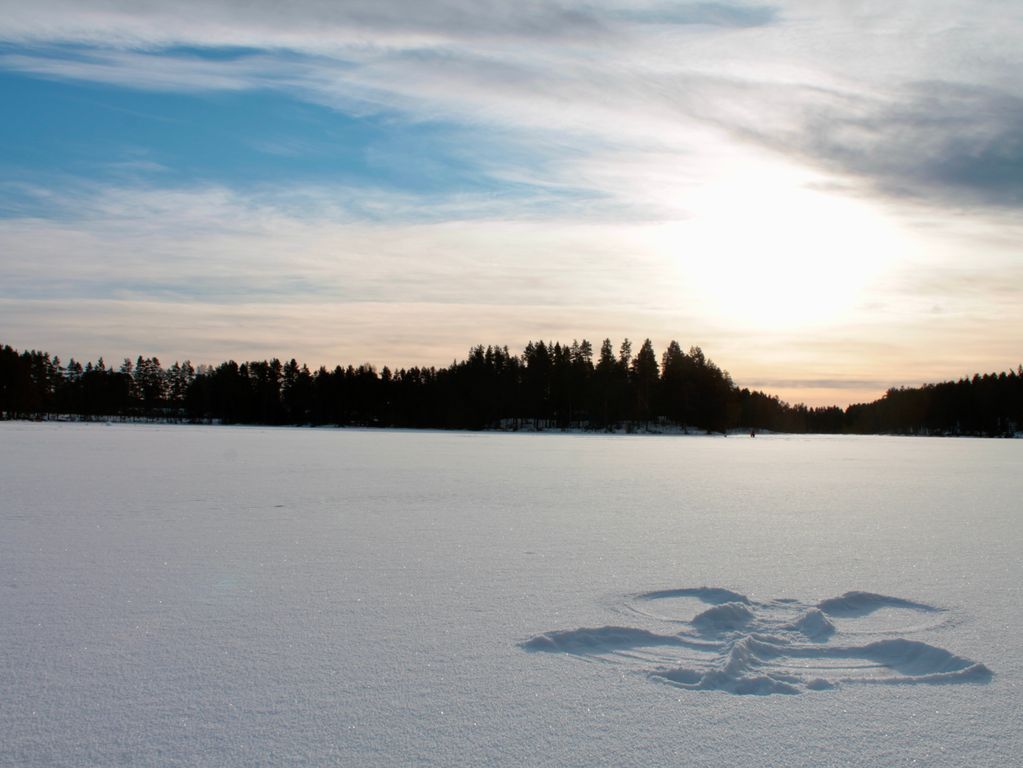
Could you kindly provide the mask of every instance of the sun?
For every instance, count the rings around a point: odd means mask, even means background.
[[[884,272],[904,260],[913,248],[903,232],[888,218],[863,199],[810,185],[796,174],[746,174],[725,177],[702,191],[688,208],[690,217],[667,227],[663,242],[671,249],[682,280],[704,312],[729,325],[778,329],[796,329],[841,321],[870,300],[870,289]]]

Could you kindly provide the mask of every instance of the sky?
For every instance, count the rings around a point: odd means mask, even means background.
[[[976,0],[701,2],[323,0],[0,0],[0,342],[88,360],[157,355],[165,363],[297,357],[310,364],[446,365],[480,343],[522,348],[529,339],[643,341],[699,346],[739,384],[812,405],[873,401],[889,388],[1017,367],[1023,356],[1023,3]]]

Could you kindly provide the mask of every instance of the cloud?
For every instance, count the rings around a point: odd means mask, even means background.
[[[6,8],[0,67],[48,77],[77,79],[151,90],[190,91],[274,89],[355,115],[386,114],[412,121],[443,119],[524,136],[524,143],[554,141],[595,155],[616,147],[667,149],[679,155],[713,153],[738,142],[755,145],[892,198],[907,196],[940,205],[1015,208],[1023,201],[1023,87],[1013,75],[1023,63],[1013,30],[1023,29],[1023,12],[985,4],[859,4],[855,10],[829,4],[659,3],[467,2],[271,2],[142,2],[45,0]]]
[[[884,99],[848,96],[816,104],[794,131],[773,133],[750,129],[751,133],[766,144],[840,172],[868,179],[887,195],[912,197],[941,204],[965,207],[989,205],[1016,208],[1023,204],[1023,98],[998,90],[940,81],[908,84]]]
[[[322,0],[282,3],[269,0],[205,2],[201,0],[180,0],[172,5],[152,0],[126,3],[115,0],[93,0],[85,4],[76,0],[44,0],[33,8],[15,2],[5,9],[5,39],[16,41],[52,41],[112,44],[128,47],[191,44],[208,46],[249,45],[260,47],[314,48],[328,49],[347,44],[393,45],[424,44],[455,40],[569,39],[599,36],[602,27],[596,14],[573,4],[532,0],[511,4],[493,0],[441,0],[427,4],[408,0],[349,0],[341,4]]]
[[[753,381],[748,384],[749,387],[770,391],[797,389],[823,389],[827,390],[844,389],[871,390],[883,390],[891,385],[890,381],[878,379],[772,379]]]
[[[242,196],[220,186],[167,189],[91,186],[57,198],[49,194],[50,218],[0,218],[0,251],[19,256],[0,264],[0,294],[12,298],[92,299],[104,296],[123,299],[203,299],[224,304],[298,296],[343,302],[478,304],[482,295],[506,305],[590,305],[668,303],[672,297],[663,278],[663,256],[643,251],[642,233],[616,223],[599,224],[555,218],[510,219],[474,205],[460,206],[454,199],[429,219],[407,214],[411,202],[404,196],[379,193],[374,202],[364,199],[362,189],[314,189],[268,192],[262,197]],[[368,204],[377,206],[381,221],[376,223],[362,214]],[[621,253],[632,252],[629,262],[622,262]]]
[[[0,68],[60,79],[70,79],[158,91],[196,92],[211,91],[239,91],[295,84],[295,68],[276,58],[265,55],[249,55],[229,60],[220,60],[189,54],[176,54],[85,48],[48,48],[22,53],[0,53]]]
[[[283,3],[270,0],[181,0],[171,5],[153,0],[139,0],[130,4],[117,0],[43,0],[34,4],[12,3],[5,10],[4,39],[19,42],[53,41],[134,47],[180,45],[243,46],[330,50],[350,43],[378,47],[432,46],[459,42],[480,43],[553,42],[588,45],[616,36],[623,21],[646,23],[742,28],[770,24],[778,17],[778,9],[770,6],[740,2],[592,2],[584,4],[554,0],[522,0],[513,4],[498,0],[436,0],[427,4],[413,0],[347,0],[341,4],[324,0],[301,0]]]
[[[654,24],[702,25],[708,26],[741,28],[765,26],[777,21],[779,14],[778,7],[763,5],[745,5],[704,2],[697,3],[661,4],[636,8],[624,8],[616,12],[612,12],[615,16],[632,21]]]

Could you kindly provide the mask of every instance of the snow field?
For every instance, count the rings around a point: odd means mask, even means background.
[[[0,423],[0,766],[504,765],[1009,766],[1023,753],[1023,614],[1022,444],[1017,441],[870,438],[523,435],[132,425]]]

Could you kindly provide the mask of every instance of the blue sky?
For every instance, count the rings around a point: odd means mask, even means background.
[[[216,184],[261,192],[276,185],[329,185],[373,188],[418,196],[487,195],[513,196],[527,192],[529,185],[491,178],[471,154],[510,155],[518,150],[498,134],[469,136],[464,126],[440,121],[409,121],[391,113],[348,114],[273,88],[199,92],[160,91],[51,78],[9,71],[0,73],[0,85],[10,118],[0,123],[0,171],[7,183],[3,198],[4,208],[30,214],[45,211],[45,202],[24,193],[28,187],[83,181],[93,184],[130,184],[183,187],[199,184]],[[204,51],[202,58],[221,62],[231,51]]]
[[[1023,161],[1022,8],[1001,2],[816,3],[554,2],[362,2],[140,2],[45,0],[29,4],[0,0],[0,99],[0,342],[89,358],[144,354],[199,361],[292,355],[318,363],[443,364],[477,343],[524,344],[529,338],[644,338],[700,345],[743,385],[766,387],[793,401],[845,403],[875,397],[890,386],[1017,366],[1023,351]]]

